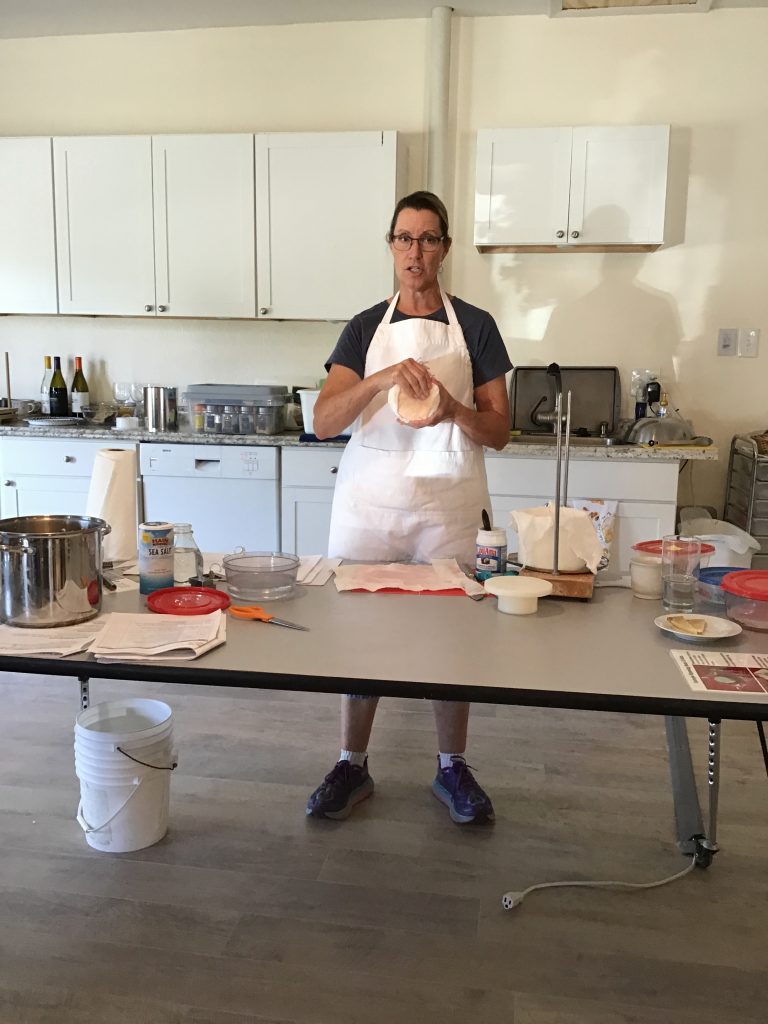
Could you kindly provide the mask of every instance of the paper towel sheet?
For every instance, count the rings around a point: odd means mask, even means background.
[[[135,449],[101,449],[97,453],[91,478],[86,506],[86,515],[104,519],[111,527],[111,532],[103,539],[102,554],[105,561],[135,560],[137,556],[137,465]]]

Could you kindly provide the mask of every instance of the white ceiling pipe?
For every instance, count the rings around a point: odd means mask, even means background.
[[[439,6],[432,9],[431,20],[431,51],[429,85],[429,138],[427,164],[427,174],[428,188],[447,203],[446,155],[448,146],[448,130],[450,74],[451,24],[453,8],[446,6]]]

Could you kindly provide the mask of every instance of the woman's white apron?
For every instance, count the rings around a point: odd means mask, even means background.
[[[329,542],[329,556],[368,561],[429,561],[434,558],[455,557],[461,563],[474,565],[475,540],[483,509],[490,509],[482,447],[468,438],[452,420],[418,430],[399,422],[388,404],[386,391],[377,395],[358,418],[339,465],[333,503]],[[369,346],[365,364],[365,377],[410,357],[423,362],[451,395],[464,405],[474,408],[472,368],[467,345],[449,298],[440,290],[449,323],[420,318],[391,322],[400,293],[394,296]]]

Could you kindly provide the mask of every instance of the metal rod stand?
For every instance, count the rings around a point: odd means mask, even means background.
[[[567,503],[569,462],[570,456],[571,395],[569,389],[567,396],[564,456],[563,458],[562,392],[558,393],[555,401],[556,429],[556,473],[554,503],[554,525],[553,562],[552,575],[559,575],[559,540],[560,508]]]

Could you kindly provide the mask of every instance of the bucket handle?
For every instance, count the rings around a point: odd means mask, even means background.
[[[128,753],[119,746],[118,745],[115,749],[122,754],[134,762],[144,766],[158,770],[165,770],[172,771],[178,766],[178,762],[175,759],[170,766],[160,766],[147,763],[140,760]]]
[[[91,826],[84,818],[82,812],[82,798],[79,803],[76,820],[84,832],[87,834],[101,831],[115,819],[123,810],[140,789],[142,780],[139,780],[129,795],[115,812],[104,822],[99,826]]]

